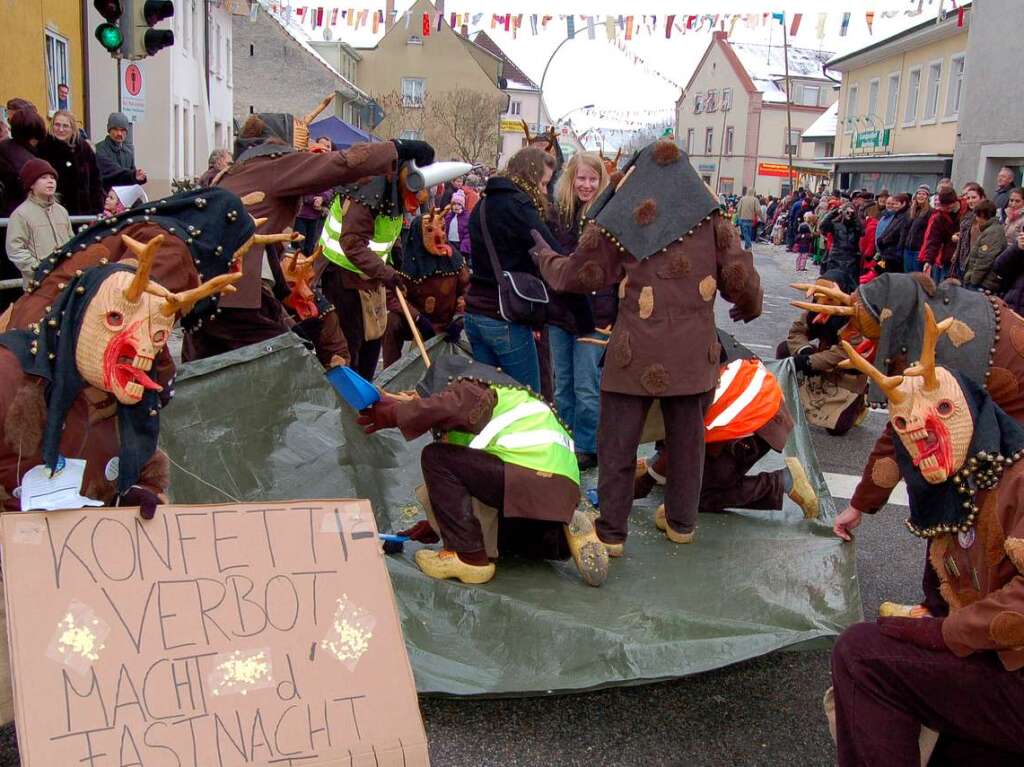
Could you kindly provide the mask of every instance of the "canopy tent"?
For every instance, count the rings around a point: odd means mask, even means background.
[[[502,558],[494,581],[476,588],[428,579],[413,563],[414,544],[387,559],[419,692],[458,695],[531,695],[651,681],[705,671],[788,647],[832,637],[862,616],[853,549],[832,536],[829,525],[836,511],[811,447],[807,424],[799,407],[791,361],[767,363],[779,379],[797,423],[786,451],[800,456],[822,500],[823,521],[806,521],[789,499],[781,512],[743,512],[701,516],[695,545],[672,546],[653,528],[653,510],[660,500],[659,491],[635,506],[626,558],[612,561],[609,580],[598,590],[583,585],[571,562],[539,562]],[[370,498],[381,531],[400,529],[422,515],[413,492],[421,482],[418,456],[429,436],[407,444],[395,430],[366,436],[355,422],[355,413],[337,397],[316,361],[295,336],[288,336],[181,367],[175,402],[162,416],[161,444],[172,460],[172,496],[175,503],[350,497]],[[412,351],[379,376],[376,382],[393,391],[412,389],[424,369],[417,353]],[[462,351],[436,338],[427,343],[432,356]],[[781,467],[783,458],[774,453],[766,457],[760,469]],[[583,485],[593,486],[597,479],[588,471]]]
[[[373,142],[378,141],[375,137],[335,116],[330,116],[312,123],[309,127],[311,141],[325,136],[331,140],[335,149],[345,149],[357,143]]]

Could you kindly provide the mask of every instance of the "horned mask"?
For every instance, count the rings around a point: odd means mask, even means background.
[[[882,328],[860,300],[856,290],[852,295],[845,292],[834,282],[820,280],[812,284],[806,283],[795,283],[790,286],[806,292],[807,301],[790,301],[791,306],[814,313],[823,318],[834,317],[848,317],[850,329],[857,334],[873,340],[880,339]]]
[[[149,279],[154,258],[164,238],[161,234],[144,244],[122,234],[123,243],[137,256],[138,265],[134,274],[128,271],[117,271],[104,280],[85,310],[75,352],[77,368],[83,379],[91,386],[111,393],[121,404],[134,405],[141,401],[146,390],[160,391],[161,387],[149,375],[157,355],[166,344],[177,316],[189,312],[197,302],[209,296],[235,290],[232,284],[242,277],[241,273],[220,275],[190,290],[174,294]]]
[[[450,209],[450,205],[442,210],[433,207],[430,212],[423,215],[421,219],[421,231],[424,248],[432,255],[451,258],[452,254],[452,249],[447,240],[447,234],[445,230],[444,218]]]
[[[974,430],[973,418],[962,388],[951,372],[936,365],[935,350],[939,337],[948,330],[954,318],[937,323],[930,307],[926,305],[923,346],[920,361],[906,369],[903,376],[886,376],[854,350],[847,341],[842,342],[851,364],[874,381],[885,394],[889,402],[890,422],[916,467],[929,484],[941,484],[954,475],[965,463]]]

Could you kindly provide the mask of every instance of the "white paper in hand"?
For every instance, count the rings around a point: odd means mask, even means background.
[[[20,502],[22,511],[39,510],[79,509],[88,506],[103,506],[104,502],[91,499],[80,494],[86,463],[84,459],[62,459],[63,467],[52,476],[49,468],[44,465],[38,465],[29,470],[22,479]]]

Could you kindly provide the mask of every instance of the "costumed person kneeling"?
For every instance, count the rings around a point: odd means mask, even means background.
[[[1024,462],[1024,430],[992,401],[987,392],[967,376],[935,365],[935,342],[955,321],[951,317],[927,327],[920,362],[906,369],[903,376],[885,376],[846,344],[851,361],[886,394],[895,441],[895,456],[908,489],[910,504],[909,530],[930,540],[930,559],[943,609],[932,617],[881,617],[874,623],[858,623],[842,633],[832,653],[835,730],[840,767],[857,765],[918,766],[928,758],[919,745],[922,725],[940,733],[935,755],[944,764],[1021,764],[1024,760],[1024,595]]]
[[[819,513],[819,500],[798,457],[785,456],[786,468],[748,476],[753,466],[772,450],[782,453],[794,423],[777,380],[753,354],[735,359],[723,365],[713,403],[705,416],[706,446],[699,506],[699,513],[719,513],[728,509],[781,510],[785,494],[802,509],[805,518],[816,519]],[[668,462],[667,450],[661,449],[650,461],[642,462],[644,472],[636,478],[634,494],[636,498],[646,497],[656,484],[664,485]],[[655,524],[660,529],[665,530],[665,507],[663,503],[656,511]]]
[[[761,313],[762,291],[751,253],[742,249],[737,231],[727,220],[686,156],[674,143],[663,139],[637,152],[631,159],[620,182],[609,186],[587,211],[577,249],[570,257],[554,253],[536,231],[533,253],[545,282],[555,291],[589,293],[619,283],[618,317],[609,340],[602,377],[598,444],[600,515],[596,530],[612,556],[622,556],[633,499],[636,454],[648,409],[659,398],[665,422],[668,453],[666,536],[674,543],[691,543],[695,535],[704,457],[704,419],[718,381],[720,352],[714,320],[714,299],[718,293],[735,305],[729,315],[735,320],[751,321]]]
[[[495,566],[489,559],[488,551],[547,559],[563,559],[572,556],[585,582],[596,587],[607,578],[608,556],[597,537],[590,517],[577,510],[580,476],[570,435],[554,414],[553,409],[530,390],[496,369],[455,355],[446,355],[435,360],[411,399],[387,395],[358,417],[368,434],[383,428],[398,428],[409,441],[432,429],[439,439],[422,450],[421,463],[435,529],[422,522],[406,534],[422,542],[436,542],[438,534],[445,547],[439,551],[422,548],[415,553],[416,563],[425,574],[437,579],[456,578],[466,584],[483,584],[494,578]],[[496,511],[496,540],[487,540],[479,518],[474,512],[474,500]]]

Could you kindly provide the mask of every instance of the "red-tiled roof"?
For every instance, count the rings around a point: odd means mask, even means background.
[[[480,47],[498,57],[504,62],[503,74],[510,87],[519,87],[539,90],[539,86],[521,70],[484,31],[478,31],[471,40]]]

